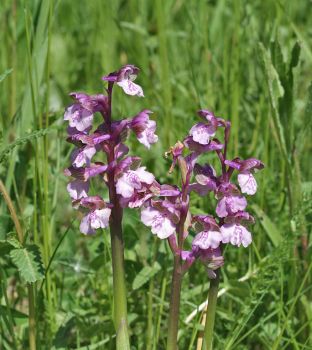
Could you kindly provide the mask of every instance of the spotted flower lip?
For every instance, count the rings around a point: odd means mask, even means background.
[[[109,218],[111,213],[111,209],[109,208],[106,208],[102,209],[98,209],[91,211],[85,216],[83,218],[80,225],[80,230],[82,233],[87,235],[96,233],[96,229],[103,228],[105,228],[109,226]]]
[[[156,235],[161,239],[165,239],[172,235],[175,232],[176,228],[174,224],[169,218],[166,212],[161,212],[158,210],[149,206],[149,207],[144,208],[141,212],[141,220],[146,226],[150,226],[151,228],[151,232]]]
[[[189,134],[193,140],[194,141],[202,145],[208,145],[211,138],[215,136],[216,130],[216,128],[212,125],[201,123],[196,123],[191,129],[189,133]]]
[[[229,223],[221,226],[220,229],[222,237],[222,242],[225,243],[230,243],[239,247],[241,244],[245,247],[247,247],[252,241],[252,237],[250,232],[242,225],[235,223]]]
[[[246,160],[241,160],[240,158],[236,158],[231,161],[226,160],[225,163],[227,165],[231,168],[238,170],[239,172],[237,179],[240,186],[242,192],[250,195],[254,195],[257,190],[257,183],[252,173],[256,170],[263,169],[264,165],[261,161],[255,158],[250,158]]]
[[[122,174],[122,176],[118,178],[116,185],[116,192],[125,198],[130,198],[134,194],[135,190],[139,190],[143,188],[143,184],[151,185],[155,179],[154,175],[149,172],[147,172],[145,167],[140,167],[135,170],[128,170]]]
[[[112,73],[107,76],[102,77],[102,80],[115,83],[122,88],[125,93],[132,96],[136,95],[140,97],[144,97],[144,94],[142,88],[138,85],[133,82],[136,78],[140,70],[136,67],[133,65],[125,65],[118,71]]]
[[[245,197],[237,195],[227,195],[222,198],[219,201],[217,205],[216,212],[219,217],[222,218],[232,215],[238,212],[238,211],[242,211],[246,208],[247,204],[247,201]]]
[[[213,249],[217,248],[222,240],[221,232],[217,231],[212,231],[208,230],[206,231],[202,231],[197,234],[193,240],[192,245],[195,246],[199,247],[201,249],[209,249],[209,248]]]
[[[78,104],[73,104],[67,108],[64,115],[64,120],[68,120],[69,122],[69,126],[78,130],[79,131],[88,131],[91,129],[93,120],[93,113],[89,110],[86,109],[82,107]]]

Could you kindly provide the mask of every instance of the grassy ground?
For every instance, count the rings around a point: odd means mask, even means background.
[[[223,294],[218,301],[215,343],[215,349],[312,349],[311,230],[312,201],[311,160],[312,80],[312,22],[310,1],[184,0],[128,1],[74,0],[2,0],[0,4],[0,132],[0,176],[14,204],[27,245],[39,244],[46,276],[32,288],[36,305],[35,316],[38,326],[38,345],[43,349],[114,349],[112,314],[112,281],[108,231],[92,237],[83,237],[78,231],[79,222],[65,190],[67,181],[62,172],[69,163],[70,146],[65,142],[66,128],[62,121],[63,108],[70,103],[68,93],[72,91],[100,92],[103,88],[101,76],[127,63],[136,64],[142,71],[138,81],[144,87],[145,99],[132,99],[116,93],[114,116],[131,116],[143,108],[152,109],[158,124],[159,143],[148,152],[134,143],[132,153],[138,153],[161,182],[174,183],[174,176],[166,174],[170,165],[160,156],[178,139],[182,139],[190,126],[196,121],[197,108],[207,108],[231,121],[233,126],[231,156],[255,157],[262,160],[267,167],[258,176],[260,191],[250,202],[250,208],[257,220],[253,233],[253,243],[248,249],[229,247],[225,252],[225,266],[222,270],[221,286]],[[139,222],[138,215],[132,211],[125,214],[126,266],[132,349],[164,349],[167,320],[172,258],[165,242],[154,241],[150,232]],[[28,289],[8,254],[20,246],[9,232],[16,232],[10,214],[1,196],[0,209],[0,349],[26,349],[28,345]],[[206,300],[209,283],[202,265],[198,264],[187,274],[183,284],[181,314],[180,349],[194,349],[203,328],[201,321],[202,312],[195,310]],[[193,201],[196,212],[212,210],[209,199]],[[139,280],[135,278],[144,267],[152,269],[147,277]],[[8,239],[16,245],[8,247]]]

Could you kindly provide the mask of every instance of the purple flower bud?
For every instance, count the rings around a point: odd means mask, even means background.
[[[93,177],[102,173],[106,171],[108,166],[101,163],[94,163],[96,164],[92,164],[90,167],[82,168],[76,168],[72,166],[64,170],[64,174],[67,176],[71,176],[81,181],[86,181],[91,177]]]
[[[90,196],[82,198],[74,203],[76,206],[80,206],[93,210],[98,209],[102,209],[106,207],[107,205],[104,201],[100,196]]]
[[[172,164],[169,170],[169,173],[172,173],[173,170],[179,157],[182,155],[184,147],[183,142],[182,144],[179,140],[174,146],[170,147],[170,150],[166,152],[165,153],[165,157],[168,158],[171,154],[173,159]]]
[[[97,209],[88,213],[82,220],[80,226],[80,231],[84,234],[88,235],[89,234],[94,234],[96,229],[100,228],[104,228],[108,227],[109,223],[109,219],[111,211],[111,209],[107,208],[103,208],[105,209]]]
[[[215,249],[200,250],[199,255],[201,260],[205,265],[207,269],[208,277],[213,279],[217,277],[214,271],[223,266],[224,263],[224,259],[221,253],[221,251],[219,247]]]
[[[223,149],[224,145],[214,140],[211,140],[208,144],[204,145],[201,144],[197,142],[195,142],[191,136],[189,136],[184,139],[184,144],[189,150],[197,152],[198,154],[210,151],[220,150]]]
[[[255,222],[254,217],[247,212],[243,211],[239,211],[233,215],[226,217],[224,220],[225,223],[238,223],[236,224],[245,223],[253,223]]]
[[[208,191],[212,191],[216,190],[217,186],[217,182],[216,173],[214,169],[211,165],[207,164],[203,166],[199,165],[200,164],[195,164],[194,169],[195,178],[198,183],[196,187],[196,184],[192,186],[192,189],[196,191],[201,195],[204,195],[208,193]]]
[[[152,112],[148,110],[143,110],[143,111],[133,118],[130,124],[130,128],[134,131],[137,137],[139,142],[141,143],[149,149],[151,144],[155,143],[158,141],[158,137],[155,133],[156,127],[156,122],[152,120],[149,119],[149,114],[153,113]]]

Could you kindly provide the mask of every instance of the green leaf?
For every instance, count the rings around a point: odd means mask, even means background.
[[[277,247],[282,240],[282,237],[278,229],[268,216],[264,213],[262,209],[255,204],[254,205],[253,203],[252,208],[256,214],[261,224],[275,247]]]
[[[279,76],[272,62],[270,54],[261,42],[259,45],[262,56],[268,85],[271,104],[273,111],[273,120],[275,127],[277,131],[279,147],[281,148],[282,153],[284,157],[287,162],[289,161],[288,156],[287,148],[285,140],[285,134],[283,126],[280,119],[279,110],[279,98],[283,97],[285,92],[283,87],[280,81]]]
[[[291,54],[291,59],[289,67],[291,69],[297,66],[299,62],[300,55],[301,49],[301,47],[298,42],[296,42],[293,47]]]
[[[21,325],[27,323],[28,319],[28,315],[17,310],[12,308],[9,310],[14,320],[17,325]],[[11,317],[8,314],[8,307],[3,305],[0,305],[0,315],[7,315],[7,317]]]
[[[44,278],[44,268],[42,262],[41,255],[39,249],[37,245],[30,245],[25,248],[14,249],[10,253],[12,260],[17,267],[22,278],[27,282],[35,282]]]
[[[12,67],[11,69],[8,69],[4,71],[5,72],[1,74],[0,77],[0,83],[13,71]]]
[[[11,232],[7,235],[6,241],[13,247],[16,248],[22,248],[22,244],[19,241],[15,233]]]
[[[161,267],[156,261],[153,266],[154,267],[149,266],[145,266],[136,276],[133,282],[132,286],[133,290],[135,290],[139,288],[149,281],[159,270],[160,272]]]
[[[22,248],[22,246],[20,242],[18,240],[15,233],[11,232],[7,235],[7,236],[5,240],[0,240],[0,255],[3,256],[7,254],[14,248]]]

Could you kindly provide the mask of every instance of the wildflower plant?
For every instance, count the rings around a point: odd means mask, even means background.
[[[218,286],[218,269],[225,263],[222,254],[222,245],[229,243],[238,247],[247,247],[252,241],[252,236],[247,225],[254,222],[253,217],[246,211],[247,201],[243,193],[252,195],[256,193],[257,184],[253,174],[255,170],[263,168],[263,162],[253,158],[245,160],[238,158],[227,160],[227,151],[231,127],[230,122],[216,116],[208,110],[199,110],[198,115],[203,120],[193,126],[183,141],[175,144],[166,155],[172,157],[171,173],[177,164],[182,178],[180,189],[176,186],[163,193],[163,198],[149,198],[141,208],[141,220],[147,226],[151,227],[151,231],[161,239],[167,239],[174,256],[174,263],[172,279],[168,330],[167,345],[167,350],[177,350],[177,339],[181,288],[183,276],[197,259],[201,261],[206,268],[208,276],[211,280],[211,285],[207,321],[205,329],[205,345],[207,349],[211,349],[215,308]],[[190,208],[190,196],[193,191],[201,196],[206,196],[209,192],[213,192],[217,201],[215,213],[210,214],[192,215]],[[217,174],[211,164],[199,164],[200,157],[208,152],[215,152],[221,164],[221,175]],[[189,238],[191,232],[196,234],[191,239],[191,250],[185,250],[185,244]],[[238,171],[238,188],[231,180],[235,170]],[[216,137],[218,129],[223,129],[223,143]]]
[[[70,176],[72,179],[67,187],[74,208],[81,210],[84,214],[80,226],[80,231],[87,235],[94,234],[98,228],[110,228],[112,254],[114,301],[114,321],[117,334],[117,348],[122,349],[128,348],[127,317],[127,308],[124,269],[124,253],[122,227],[123,206],[135,206],[146,198],[146,193],[156,191],[153,185],[155,177],[140,165],[140,157],[128,156],[129,149],[125,144],[129,131],[133,131],[139,142],[148,148],[159,139],[155,133],[156,123],[148,118],[152,111],[144,110],[132,118],[126,118],[119,120],[112,120],[112,98],[114,85],[120,86],[127,95],[143,97],[143,89],[133,82],[140,70],[132,65],[126,65],[119,70],[101,78],[108,84],[106,94],[88,95],[84,93],[73,93],[69,94],[75,101],[65,111],[64,120],[69,121],[67,141],[76,146],[71,156],[71,166],[65,170],[65,175]],[[103,199],[102,195],[90,195],[90,182],[95,178],[100,178],[108,190],[108,200]],[[102,117],[99,125],[95,126],[95,113],[99,113]],[[106,162],[94,160],[101,153],[105,154]]]
[[[257,192],[257,184],[254,175],[255,171],[263,168],[263,162],[253,158],[245,160],[238,158],[227,160],[227,153],[231,124],[207,110],[201,110],[197,113],[202,120],[193,126],[182,142],[178,141],[165,155],[173,159],[169,173],[178,167],[181,178],[180,187],[176,185],[159,184],[152,173],[148,172],[138,156],[128,156],[129,149],[125,144],[129,131],[133,131],[139,142],[148,148],[158,140],[155,121],[150,119],[151,110],[143,110],[132,118],[112,120],[112,93],[114,85],[120,86],[127,95],[143,96],[143,89],[134,82],[139,70],[130,64],[102,78],[108,83],[107,94],[91,95],[80,93],[71,93],[74,103],[67,108],[64,117],[69,123],[67,140],[76,146],[71,157],[72,165],[65,170],[65,174],[73,178],[67,187],[74,207],[85,213],[81,221],[80,230],[84,235],[94,234],[98,228],[110,228],[112,251],[114,302],[114,319],[117,336],[117,348],[124,349],[128,342],[120,339],[127,339],[127,308],[124,272],[122,222],[123,208],[141,208],[141,222],[150,228],[151,232],[159,238],[168,240],[174,259],[170,303],[167,343],[167,350],[177,350],[177,340],[181,288],[183,276],[197,260],[204,264],[208,276],[211,280],[204,343],[207,349],[211,349],[215,310],[219,279],[218,270],[224,263],[222,252],[222,244],[247,247],[252,241],[252,236],[247,226],[255,221],[246,210],[247,200],[244,194],[253,195]],[[212,192],[216,199],[215,213],[191,214],[190,199],[193,193],[203,197]],[[100,177],[108,189],[109,199],[105,201],[101,195],[89,195],[90,182],[93,177]],[[202,164],[201,157],[207,153],[214,152],[219,160],[221,171],[219,175],[211,164]],[[97,111],[102,117],[101,124],[94,128],[94,115]],[[98,153],[105,153],[106,162],[93,161]],[[215,136],[223,129],[223,138],[222,142]],[[232,180],[236,170],[238,187]],[[191,248],[186,250],[187,243]]]

